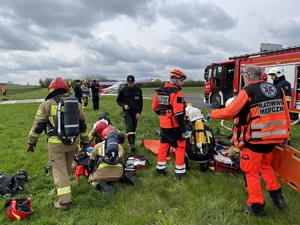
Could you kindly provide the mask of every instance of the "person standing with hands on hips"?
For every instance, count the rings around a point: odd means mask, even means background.
[[[130,147],[130,148],[133,153],[136,149],[135,143],[136,135],[136,130],[138,122],[139,118],[140,119],[143,108],[143,97],[141,88],[135,85],[135,77],[132,75],[128,75],[127,78],[127,85],[120,89],[116,100],[117,104],[123,108],[123,115],[126,128],[126,133]]]
[[[281,192],[281,187],[277,180],[275,173],[271,165],[272,161],[272,151],[274,146],[283,144],[289,137],[291,124],[288,107],[284,91],[279,87],[267,82],[261,80],[262,70],[257,65],[247,64],[243,69],[242,74],[245,85],[244,89],[239,92],[236,99],[231,102],[226,108],[212,110],[206,117],[207,121],[211,118],[229,120],[235,118],[235,123],[233,129],[233,140],[236,147],[241,148],[240,161],[240,166],[245,174],[248,197],[247,204],[245,207],[246,212],[252,213],[256,216],[265,216],[264,208],[265,204],[262,192],[259,173],[261,174],[265,183],[267,189],[273,202],[277,208],[281,209],[287,206]]]
[[[160,123],[160,144],[157,159],[158,163],[156,169],[158,175],[167,175],[166,168],[167,161],[166,158],[170,147],[173,147],[175,152],[175,176],[180,180],[182,175],[185,175],[186,171],[185,161],[185,157],[186,141],[185,137],[189,134],[186,128],[184,119],[185,109],[185,103],[181,89],[186,76],[180,69],[173,69],[170,74],[170,81],[165,83],[163,87],[156,91],[152,104],[152,110],[159,115]]]

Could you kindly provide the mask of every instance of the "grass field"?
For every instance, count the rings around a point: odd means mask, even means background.
[[[136,186],[131,186],[117,182],[112,185],[117,189],[116,195],[110,196],[105,193],[94,190],[87,182],[86,178],[82,177],[80,182],[72,181],[72,188],[74,207],[67,212],[57,211],[51,207],[51,202],[57,199],[51,174],[45,175],[43,166],[48,162],[46,135],[42,134],[34,153],[27,153],[27,136],[30,129],[39,103],[4,105],[0,105],[1,118],[0,129],[0,141],[1,172],[13,174],[20,170],[27,170],[31,178],[25,185],[25,189],[18,192],[17,198],[28,197],[32,199],[34,214],[21,223],[26,224],[79,224],[154,225],[172,225],[245,224],[269,224],[300,224],[300,195],[285,184],[281,182],[283,191],[288,207],[282,211],[274,207],[265,188],[263,193],[266,201],[265,209],[267,216],[263,218],[259,218],[243,213],[243,207],[247,197],[242,176],[238,174],[230,174],[211,171],[200,172],[198,163],[191,163],[191,168],[180,182],[174,178],[174,160],[168,162],[169,177],[157,177],[155,169],[156,163],[156,156],[140,145],[143,139],[157,139],[156,130],[160,128],[157,115],[151,111],[151,100],[145,99],[144,104],[144,110],[138,126],[137,137],[138,155],[148,155],[149,159],[147,166],[137,171],[138,176],[142,181],[142,185]],[[99,113],[107,112],[115,126],[124,131],[121,108],[116,105],[114,96],[101,96],[99,111],[93,111],[91,99],[85,112],[87,117],[88,128],[91,129]],[[299,149],[299,127],[295,125],[292,129],[292,145]],[[2,207],[1,224],[11,224]],[[207,124],[213,129],[220,127],[219,122],[212,120]],[[34,93],[36,98],[44,98],[46,94]],[[127,141],[124,145],[127,156],[130,152]],[[6,198],[0,198],[0,204],[4,205]],[[221,133],[226,134],[226,130],[221,128]],[[208,110],[202,109],[205,116]]]

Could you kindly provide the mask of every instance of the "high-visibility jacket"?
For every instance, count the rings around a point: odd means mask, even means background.
[[[241,129],[234,129],[233,139],[240,144],[242,142],[253,144],[281,144],[289,138],[291,121],[290,122],[289,112],[285,96],[283,90],[272,84],[260,81],[256,81],[239,92],[237,98],[228,106],[226,108],[213,110],[211,112],[211,118],[220,119],[230,119],[237,118],[234,126],[240,126]]]
[[[175,85],[168,82],[166,82],[164,86],[160,89],[156,91],[152,104],[152,110],[158,114],[160,115],[160,127],[163,128],[175,128],[180,127],[181,131],[184,132],[186,131],[184,120],[184,99],[182,93],[179,88]]]

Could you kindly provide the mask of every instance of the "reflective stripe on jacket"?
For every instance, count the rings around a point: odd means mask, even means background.
[[[152,103],[152,110],[155,111],[159,111],[160,117],[160,127],[163,128],[174,128],[179,127],[179,124],[176,118],[176,115],[183,114],[184,114],[184,101],[182,93],[176,85],[171,84],[168,82],[166,82],[163,88],[162,88],[156,92]]]

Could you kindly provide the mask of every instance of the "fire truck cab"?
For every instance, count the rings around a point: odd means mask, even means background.
[[[238,56],[230,57],[228,61],[218,63],[214,63],[207,66],[205,70],[204,77],[206,82],[204,84],[204,103],[210,103],[215,108],[219,108],[224,107],[226,100],[238,94],[238,92],[242,89],[244,85],[241,73],[243,67],[247,64],[255,64],[261,67],[264,72],[268,73],[269,69],[273,67],[278,67],[284,70],[285,79],[291,83],[292,93],[292,99],[290,103],[290,113],[300,113],[300,46],[294,46],[296,47],[283,48],[275,50],[266,51],[255,53]],[[268,76],[268,82],[272,83],[270,76]]]

